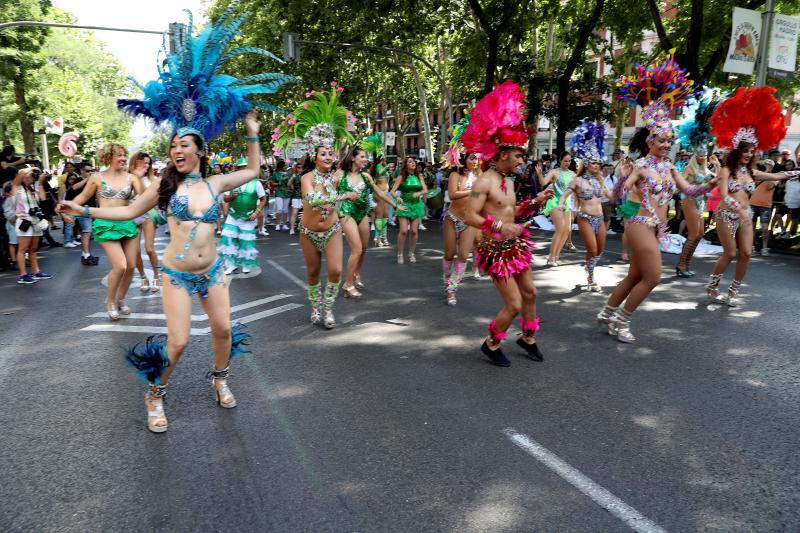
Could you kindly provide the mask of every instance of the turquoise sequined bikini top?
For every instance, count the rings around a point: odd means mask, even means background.
[[[219,217],[219,208],[216,196],[210,184],[206,180],[206,184],[212,197],[212,204],[199,216],[192,213],[189,208],[189,198],[187,194],[181,195],[176,193],[171,196],[168,205],[168,211],[167,216],[173,216],[180,221],[194,221],[208,223],[215,223]]]

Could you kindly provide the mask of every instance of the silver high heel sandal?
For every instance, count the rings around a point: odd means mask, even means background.
[[[148,278],[144,276],[141,279],[140,287],[139,288],[140,292],[145,293],[149,292],[151,289],[150,283]]]
[[[336,324],[334,315],[332,310],[326,309],[324,312],[324,320],[323,324],[326,329],[330,329],[334,328]]]
[[[236,407],[236,400],[227,383],[230,373],[230,366],[228,366],[224,369],[220,370],[215,369],[207,373],[207,378],[211,379],[213,390],[214,388],[216,402],[222,407],[228,409]]]
[[[119,314],[118,310],[115,304],[108,304],[107,302],[107,310],[108,316],[110,320],[115,321],[119,320],[120,315]]]
[[[117,307],[120,315],[126,315],[126,316],[131,314],[131,308],[126,305],[124,301],[125,300],[118,300],[117,303]]]
[[[707,295],[712,303],[725,303],[725,299],[720,293],[718,289],[722,278],[722,274],[711,274],[706,288],[707,290]]]
[[[167,431],[168,423],[164,409],[164,401],[166,394],[166,385],[162,385],[150,384],[148,390],[145,395],[146,406],[147,410],[147,426],[150,431],[156,433],[162,433]]]
[[[734,279],[729,288],[726,302],[729,307],[736,307],[741,304],[741,300],[738,296],[738,291],[741,285],[741,281]]]
[[[613,325],[618,341],[625,343],[634,343],[636,340],[635,336],[631,333],[630,328],[631,314],[627,313],[623,308],[619,308],[615,314],[613,320]],[[609,326],[609,331],[611,331],[611,326]]]

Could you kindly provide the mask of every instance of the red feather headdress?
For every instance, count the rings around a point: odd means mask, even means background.
[[[756,145],[756,150],[765,150],[777,146],[786,134],[787,128],[782,108],[778,101],[773,95],[777,89],[767,86],[752,88],[739,88],[733,96],[723,101],[715,110],[710,120],[712,132],[717,139],[717,144],[721,147],[736,149],[742,141]]]
[[[527,148],[528,134],[524,126],[525,95],[517,84],[511,81],[506,81],[498,85],[478,102],[470,115],[470,122],[460,138],[467,152],[481,154],[481,158],[486,161],[493,159],[500,148],[508,147]]]

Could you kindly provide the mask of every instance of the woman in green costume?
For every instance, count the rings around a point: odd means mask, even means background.
[[[570,152],[561,152],[559,159],[559,167],[552,170],[545,176],[541,183],[543,187],[553,186],[555,194],[547,203],[543,211],[546,216],[550,216],[555,226],[555,232],[553,237],[547,262],[547,266],[557,266],[561,251],[570,235],[571,231],[572,205],[569,210],[556,209],[562,196],[574,179],[575,175],[569,168],[572,158]]]
[[[419,226],[425,210],[423,199],[427,193],[427,188],[424,182],[416,173],[417,164],[414,158],[408,156],[404,161],[402,169],[391,190],[392,196],[396,196],[398,189],[401,193],[400,202],[408,208],[404,211],[398,212],[397,216],[400,220],[400,229],[397,239],[397,264],[404,264],[404,247],[409,228],[411,232],[409,247],[409,262],[416,263],[415,250],[418,234]]]
[[[368,173],[363,170],[368,163],[367,153],[361,147],[355,146],[342,161],[341,170],[337,171],[338,187],[338,192],[343,195],[354,193],[358,195],[355,199],[347,199],[343,200],[339,209],[340,220],[343,231],[351,250],[347,265],[347,277],[343,288],[345,297],[359,298],[363,295],[358,290],[364,287],[360,275],[368,245],[370,229],[369,214],[369,194],[372,190],[375,195],[390,204],[401,213],[406,209],[394,203],[390,197],[377,187]]]
[[[106,301],[108,316],[113,321],[118,320],[120,315],[128,315],[132,312],[125,302],[125,298],[133,276],[140,247],[138,227],[133,220],[106,220],[97,218],[92,221],[94,240],[101,245],[111,265],[111,271],[108,276],[107,297]],[[99,163],[107,169],[91,176],[80,195],[73,200],[76,204],[83,205],[96,193],[99,208],[127,206],[135,196],[143,194],[145,189],[137,176],[126,171],[127,161],[127,151],[122,145],[111,143],[102,147],[98,153]]]

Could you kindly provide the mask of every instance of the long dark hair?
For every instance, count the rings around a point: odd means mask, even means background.
[[[0,159],[4,160],[11,156],[15,155],[15,147],[12,145],[7,145],[2,148],[2,153],[0,153]]]
[[[340,167],[344,172],[348,173],[352,171],[355,157],[360,153],[365,152],[359,145],[355,145],[348,153],[342,161]]]
[[[455,171],[462,175],[467,175],[469,170],[468,165],[469,157],[474,153],[466,151],[460,159],[460,163],[459,168]],[[480,166],[480,160],[479,163]]]
[[[281,172],[284,170],[286,162],[282,159],[277,161],[274,172]]]
[[[158,192],[159,196],[158,201],[158,206],[161,210],[166,212],[168,206],[169,200],[176,191],[178,187],[185,177],[185,174],[179,173],[170,159],[170,163],[164,169]],[[208,169],[208,157],[204,154],[200,159],[200,172],[203,177],[206,177]],[[202,138],[195,134],[188,134],[200,151],[204,150]]]
[[[369,171],[370,175],[374,177],[375,179],[379,179],[377,172],[377,168],[379,164],[383,163],[385,168],[385,156],[375,156],[371,164]]]
[[[408,175],[408,171],[407,164],[408,160],[413,160],[416,164],[415,168],[414,175],[419,176],[420,169],[419,168],[419,164],[414,158],[410,156],[406,156],[403,161],[403,162],[400,174],[400,178],[401,182],[405,180],[409,174]]]
[[[735,177],[737,171],[741,165],[739,163],[742,153],[746,150],[754,147],[754,144],[746,142],[740,142],[740,144],[729,153],[726,158],[725,165],[729,170],[731,177]],[[747,166],[749,172],[751,176],[756,163],[756,158],[754,154]]]
[[[636,131],[631,139],[629,146],[629,153],[633,151],[638,151],[641,157],[647,156],[649,152],[649,147],[647,144],[647,140],[650,134],[649,129],[642,127]]]

